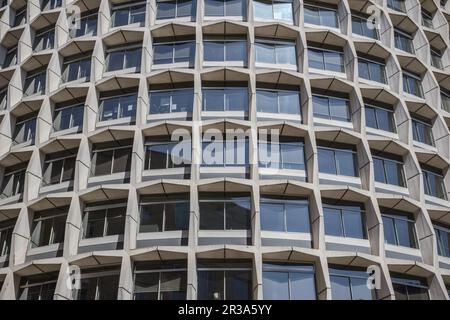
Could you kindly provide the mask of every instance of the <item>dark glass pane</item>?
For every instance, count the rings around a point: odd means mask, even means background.
[[[139,232],[158,232],[163,231],[163,216],[164,204],[149,204],[141,207],[140,224]]]
[[[286,272],[274,272],[263,272],[263,296],[265,300],[289,300],[289,274]]]
[[[226,279],[226,300],[247,300],[251,299],[251,292],[252,290],[251,285],[252,283],[251,278],[252,276],[251,271],[229,271],[225,271]]]
[[[260,203],[261,227],[262,230],[277,231],[281,231],[281,232],[285,231],[284,207],[282,203]]]
[[[226,214],[226,230],[241,230],[250,229],[250,202],[244,201],[238,201],[234,202],[228,202],[225,204]]]
[[[178,230],[185,230],[189,229],[189,211],[190,207],[188,202],[184,203],[166,204],[165,221],[165,231]]]
[[[333,150],[318,148],[318,156],[319,168],[319,172],[333,174],[337,174],[335,159]]]
[[[340,237],[344,236],[343,229],[342,231],[341,216],[340,211],[332,208],[324,207],[323,210],[324,215],[325,233],[327,235],[336,236],[340,236]]]
[[[310,233],[309,209],[307,204],[286,204],[286,221],[287,231],[292,232],[297,232]]]
[[[198,277],[198,300],[224,300],[224,271],[198,271],[197,275]]]
[[[200,202],[200,229],[205,230],[225,230],[224,221],[224,203],[218,202]]]
[[[343,213],[343,220],[344,224],[345,234],[346,237],[357,238],[361,239],[365,238],[365,229],[363,217],[361,212],[359,212],[344,210]]]

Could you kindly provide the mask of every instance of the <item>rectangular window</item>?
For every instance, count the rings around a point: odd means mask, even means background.
[[[346,204],[335,205],[330,201],[325,200],[323,204],[323,208],[325,228],[325,234],[332,236],[353,238],[362,239],[367,239],[366,225],[365,220],[365,214],[362,205]]]
[[[94,166],[93,171],[94,176],[108,175],[116,173],[130,172],[131,162],[132,146],[132,142],[128,140],[117,141],[117,142],[113,144],[100,144],[94,145],[93,149],[93,153],[92,162]]]
[[[406,13],[406,9],[405,0],[387,0],[387,4],[388,8],[390,8],[394,10]]]
[[[241,62],[246,65],[247,59],[247,44],[246,39],[233,38],[228,38],[223,40],[218,40],[208,39],[204,40],[204,61],[225,62]]]
[[[431,59],[431,65],[436,68],[439,69],[443,70],[444,68],[442,61],[442,52],[436,49],[431,47],[430,49]]]
[[[16,10],[13,26],[14,27],[16,27],[25,24],[27,21],[27,5],[26,5]]]
[[[112,8],[112,17],[111,21],[112,23],[112,27],[116,27],[121,26],[133,24],[138,24],[138,26],[144,26],[145,22],[146,12],[146,3],[128,3],[123,5],[114,5]]]
[[[191,141],[172,141],[170,137],[163,136],[161,137],[154,137],[145,142],[145,163],[144,170],[152,170],[186,167],[191,165]],[[188,154],[183,152],[188,149]]]
[[[421,8],[422,25],[429,28],[433,29],[433,15],[429,12],[423,8]]]
[[[9,49],[8,49],[5,56],[4,61],[2,65],[2,68],[7,68],[16,65],[18,61],[18,53],[17,46],[14,47]]]
[[[260,112],[270,113],[285,114],[299,115],[301,110],[300,101],[300,93],[297,91],[279,90],[257,89],[256,92],[256,103],[257,111]]]
[[[251,226],[250,225],[251,210],[250,195],[246,194],[226,194],[224,195],[207,193],[209,194],[200,194],[199,206],[200,216],[200,230],[249,230]]]
[[[120,94],[122,95],[102,97],[100,101],[99,111],[100,121],[109,121],[121,119],[130,119],[130,123],[135,121],[137,105],[137,94]]]
[[[54,9],[58,7],[61,7],[62,3],[62,0],[43,0],[41,3],[41,10],[43,11],[50,10]]]
[[[82,14],[81,18],[77,21],[76,22],[79,26],[79,28],[72,29],[69,31],[72,38],[76,38],[86,36],[95,36],[97,35],[98,13],[96,12],[87,12]]]
[[[377,29],[375,24],[374,24],[368,20],[368,17],[360,15],[362,14],[360,13],[352,13],[352,31],[353,33],[373,39],[378,40],[379,38],[379,34],[378,29]]]
[[[187,41],[169,42],[167,43],[155,42],[153,46],[153,63],[156,65],[161,64],[184,63],[189,63],[190,66],[194,63],[195,55],[195,48],[196,46],[194,41],[189,40]]]
[[[405,32],[398,29],[394,29],[394,34],[395,46],[396,48],[409,53],[414,54],[413,37],[413,36]]]
[[[14,137],[13,144],[19,144],[24,143],[29,141],[34,144],[34,142],[36,131],[36,115],[34,114],[30,116],[28,115],[21,117],[17,118],[15,125]]]
[[[438,253],[440,256],[449,257],[450,259],[450,229],[442,226],[434,225],[434,228],[436,236]],[[1,246],[0,244],[0,248],[1,250]]]
[[[428,289],[428,285],[426,279],[422,278],[402,275],[391,275],[392,282],[396,300],[430,300]]]
[[[9,255],[11,247],[12,235],[15,226],[16,220],[17,219],[10,219],[0,223],[0,257],[7,255]]]
[[[444,182],[444,177],[441,171],[437,169],[422,166],[422,174],[425,192],[425,194],[446,200],[447,196],[446,190]]]
[[[332,296],[333,300],[376,300],[376,291],[369,289],[367,284],[369,275],[364,268],[343,268],[339,266],[330,266],[329,270],[330,276]]]
[[[38,95],[42,95],[45,93],[46,85],[46,69],[42,70],[43,69],[39,69],[32,72],[28,72],[26,76],[25,83],[24,82],[23,94],[26,98],[26,96]]]
[[[124,233],[127,204],[126,202],[114,201],[110,201],[107,203],[95,203],[86,205],[83,217],[83,238],[85,239],[102,237],[116,235],[121,235]]]
[[[120,70],[125,70],[129,69],[134,72],[139,72],[141,67],[141,63],[142,47],[131,46],[126,48],[122,48],[111,49],[107,51],[106,56],[106,71],[108,72]]]
[[[309,68],[311,68],[336,72],[341,72],[341,73],[345,72],[344,61],[344,57],[343,52],[319,48],[308,47],[308,54]]]
[[[441,89],[441,105],[444,110],[450,113],[450,93],[446,92]]]
[[[86,55],[70,58],[64,61],[63,67],[62,80],[65,82],[76,81],[74,80],[82,79],[86,82],[89,82],[90,78],[91,64],[91,57],[92,53],[88,53],[90,54],[86,58]]]
[[[167,1],[161,0],[157,2],[157,8],[156,19],[170,19],[186,17],[194,17],[196,8],[196,1],[190,0],[171,0]]]
[[[211,87],[207,88],[203,88],[202,91],[203,96],[202,111],[241,111],[248,112],[248,92],[247,88],[233,87],[219,88],[221,87]]]
[[[313,265],[306,264],[271,262],[265,262],[263,265],[263,296],[265,300],[316,300],[315,270]]]
[[[75,166],[78,149],[73,149],[62,152],[47,155],[45,160],[43,176],[43,185],[52,185],[61,183],[67,181],[74,181]]]
[[[158,91],[150,91],[149,95],[150,97],[150,114],[163,114],[170,113],[183,112],[192,113],[193,108],[193,104],[194,94],[193,88],[187,88],[185,89],[168,90]]]
[[[385,69],[385,64],[383,63],[359,57],[358,60],[358,65],[359,77],[373,81],[379,82],[380,83],[387,84]]]
[[[356,152],[351,149],[335,149],[319,146],[318,150],[319,172],[340,175],[358,177],[357,163],[357,159]]]
[[[5,110],[7,108],[8,98],[8,87],[4,87],[6,88],[0,88],[0,110]]]
[[[402,187],[406,187],[406,182],[404,174],[403,166],[403,162],[401,157],[397,157],[393,155],[386,155],[377,151],[373,151],[373,161],[375,181],[386,184],[394,185]]]
[[[418,248],[418,244],[415,227],[415,221],[411,217],[411,215],[388,209],[382,209],[382,219],[383,223],[384,233],[385,242],[392,245],[413,248]]]
[[[434,146],[434,139],[432,129],[432,124],[427,121],[423,121],[416,118],[412,118],[412,122],[413,140],[422,143],[432,146]]]
[[[68,207],[60,208],[37,212],[34,214],[30,240],[31,248],[46,246],[54,244],[63,243],[64,241],[66,221],[67,217]]]
[[[83,125],[84,109],[84,104],[75,104],[73,105],[67,105],[69,106],[61,105],[56,107],[54,114],[53,127],[55,131],[59,131],[68,129],[78,127],[80,132]]]
[[[73,295],[76,300],[116,300],[118,295],[120,268],[116,267],[105,267],[101,269],[87,270],[81,272],[80,289],[74,289]]]
[[[403,70],[402,72],[403,76],[403,91],[421,98],[424,98],[422,86],[422,78],[418,75],[407,72]]]
[[[46,29],[41,31],[37,31],[35,37],[34,41],[33,50],[36,52],[54,48],[55,32],[54,26],[50,29]]]
[[[322,6],[317,6],[308,4],[304,4],[304,22],[306,23],[323,26],[335,28],[339,28],[339,23],[338,19],[337,8]]]
[[[53,300],[57,282],[58,278],[58,272],[53,272],[47,273],[33,275],[29,276],[21,277],[20,281],[18,299],[21,300]]]
[[[231,138],[227,139],[225,134],[221,140],[208,139],[205,134],[205,137],[202,143],[202,166],[217,167],[247,166],[249,165],[249,142],[248,137],[240,138],[242,137]]]
[[[303,141],[294,137],[282,136],[278,138],[279,142],[273,142],[269,140],[259,140],[258,144],[259,160],[259,167],[283,169],[305,170],[304,145]]]
[[[139,232],[158,232],[182,230],[188,230],[189,228],[190,205],[189,194],[174,194],[165,197],[153,196],[145,197],[141,199],[140,208],[140,223]]]
[[[15,196],[23,193],[24,184],[26,168],[28,164],[21,164],[21,165],[10,167],[5,169],[5,172],[3,178],[1,192],[1,197],[4,198]]]
[[[256,63],[262,63],[284,65],[297,66],[296,51],[295,42],[258,39],[256,39],[255,47],[256,51]]]
[[[332,120],[350,122],[351,120],[350,107],[349,100],[347,99],[330,96],[326,96],[318,94],[312,94],[313,111],[314,117],[322,118]]]
[[[273,0],[275,1],[267,0],[257,0],[253,2],[253,9],[254,17],[258,20],[278,20],[290,23],[294,22],[293,21],[293,10],[292,1],[288,0]]]
[[[253,289],[252,284],[252,265],[251,261],[245,260],[201,260],[197,261],[198,295],[198,300],[248,300],[252,299],[252,293]]]
[[[269,196],[261,196],[260,204],[261,230],[284,232],[292,232],[311,233],[310,227],[309,204],[307,200],[289,197],[278,198]]]
[[[172,261],[160,261],[138,262],[135,263],[134,275],[134,300],[186,300],[187,274],[187,262],[184,260],[174,260]]]
[[[205,5],[204,12],[204,16],[228,16],[245,17],[246,13],[246,1],[242,0],[205,0],[204,7]]]
[[[396,129],[394,117],[394,112],[391,110],[386,108],[375,106],[376,105],[365,104],[364,106],[365,108],[366,126],[372,128],[376,129],[395,133]]]

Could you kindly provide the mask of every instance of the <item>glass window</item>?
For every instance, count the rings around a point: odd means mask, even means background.
[[[436,197],[446,200],[447,198],[446,190],[442,173],[439,173],[434,170],[430,169],[426,169],[422,166],[422,174],[425,192],[425,194]]]
[[[274,113],[285,114],[300,114],[300,96],[299,92],[295,91],[268,90],[264,89],[257,89],[256,94],[256,104],[258,112]]]
[[[51,30],[40,31],[36,32],[36,37],[35,35],[33,50],[36,52],[54,48],[54,41],[55,33],[54,29],[49,29]]]
[[[174,260],[176,261],[162,261],[140,262],[136,262],[134,274],[134,300],[186,300],[187,274],[187,265],[186,261]]]
[[[284,169],[305,170],[304,145],[302,141],[297,138],[291,137],[284,136],[280,137],[278,142],[274,142],[263,140],[258,141],[259,161],[259,167]]]
[[[406,183],[404,175],[403,166],[402,162],[382,157],[378,155],[373,155],[373,161],[374,169],[375,181],[386,184],[396,185],[397,186],[406,187]]]
[[[150,91],[150,114],[158,114],[179,112],[183,112],[192,113],[194,93],[192,88],[188,89],[184,89],[161,91]]]
[[[308,48],[308,55],[309,67],[311,68],[331,71],[338,72],[345,72],[344,63],[344,57],[342,52],[327,50],[312,48]]]
[[[99,148],[101,147],[94,146],[93,157],[92,162],[94,166],[93,169],[93,176],[109,175],[115,173],[126,172],[130,171],[131,161],[132,145],[124,145],[124,146],[115,148],[105,149]]]
[[[135,72],[139,72],[141,67],[141,59],[142,47],[134,48],[122,48],[115,50],[108,51],[106,55],[106,67],[107,65],[106,71],[110,72],[113,71],[129,69],[134,68]]]
[[[45,93],[46,83],[46,70],[43,71],[39,70],[37,72],[33,72],[27,73],[27,78],[26,76],[23,92],[23,96],[41,95]]]
[[[392,282],[396,300],[430,300],[428,291],[428,287],[426,279],[401,275],[391,275]]]
[[[350,122],[351,120],[349,100],[330,96],[325,96],[313,94],[312,99],[314,114],[315,117],[323,118],[325,119],[341,121]]]
[[[422,121],[418,119],[412,118],[412,122],[413,140],[422,143],[432,146],[434,146],[434,139],[432,131],[432,126],[431,124],[424,121]]]
[[[247,44],[245,40],[235,39],[237,40],[204,40],[204,61],[217,61],[222,62],[226,61],[231,62],[242,62],[245,64],[247,60]]]
[[[387,0],[387,6],[392,9],[398,11],[402,12],[406,12],[405,0]]]
[[[315,300],[316,298],[315,273],[314,266],[305,264],[282,263],[272,262],[265,262],[263,265],[263,296],[265,300]]]
[[[324,202],[323,208],[325,227],[325,234],[332,236],[345,237],[363,239],[367,239],[364,214],[362,207],[358,205],[331,205]]]
[[[206,137],[206,134],[202,143],[202,166],[219,167],[244,166],[248,166],[249,162],[249,142],[248,137],[226,137],[226,134],[219,140],[214,137]]]
[[[100,121],[108,121],[120,119],[125,118],[130,118],[133,122],[136,116],[137,102],[137,94],[129,94],[125,95],[103,98],[100,101]]]
[[[203,111],[248,111],[248,93],[247,88],[228,87],[226,88],[203,88],[203,101],[202,105],[203,107]]]
[[[73,60],[71,60],[64,62],[62,78],[64,82],[68,82],[77,80],[82,78],[86,82],[88,82],[90,78],[91,64],[91,56],[87,57],[84,57]]]
[[[246,9],[245,11],[246,2],[242,0],[205,0],[204,7],[205,5],[205,16],[232,16],[245,17]]]
[[[293,11],[292,2],[288,1],[275,1],[259,0],[253,2],[253,10],[255,18],[259,19],[268,20],[279,20],[287,22],[293,22]]]
[[[319,172],[339,175],[354,176],[354,177],[358,176],[357,167],[356,162],[357,164],[356,154],[353,150],[339,149],[333,149],[322,147],[318,147]]]
[[[280,64],[297,66],[295,42],[287,42],[265,41],[257,38],[255,45],[256,51],[256,62],[259,63]]]
[[[0,223],[0,257],[7,255],[10,253],[12,237],[13,232],[15,225],[16,219],[9,219]]]
[[[394,117],[394,112],[385,108],[377,107],[369,104],[365,104],[366,126],[377,129],[390,132],[396,132],[395,122]]]
[[[191,41],[185,41],[187,42],[164,43],[154,43],[154,51],[153,64],[166,64],[186,62],[193,63],[195,56],[195,42]]]
[[[198,300],[250,300],[252,297],[252,265],[250,261],[230,260],[225,261],[221,260],[198,260],[197,265],[198,293]]]
[[[186,140],[178,141],[172,141],[170,137],[155,137],[148,140],[145,145],[145,170],[165,169],[190,166],[191,162],[191,141]]]
[[[31,233],[31,248],[46,246],[54,244],[63,243],[64,241],[66,221],[67,217],[68,207],[60,208],[37,212],[34,215],[33,219],[33,223]]]
[[[414,53],[413,39],[411,35],[398,29],[394,29],[394,34],[395,46],[396,48],[409,53]]]
[[[80,286],[80,290],[74,289],[73,293],[76,300],[116,300],[118,293],[120,269],[118,268],[103,268],[100,270],[98,269],[81,272]]]
[[[450,113],[450,93],[444,92],[442,89],[441,92],[441,105],[444,110]]]
[[[178,194],[162,198],[163,197],[149,197],[141,199],[140,210],[140,225],[139,232],[156,232],[180,230],[189,230],[190,203],[188,194]]]
[[[17,56],[18,51],[17,50],[17,46],[7,50],[4,60],[3,65],[2,63],[2,68],[7,68],[17,64],[18,60],[18,54]]]
[[[450,257],[450,229],[446,228],[447,227],[439,226],[435,225],[434,228],[436,236],[438,253],[440,256],[449,257]],[[0,244],[0,248],[1,250],[1,246]]]
[[[44,166],[43,179],[43,185],[52,185],[61,183],[67,181],[73,181],[74,179],[75,168],[76,158],[78,150],[77,149],[73,150],[70,150],[61,155],[58,153],[54,155],[47,155]]]
[[[2,89],[0,87],[0,110],[5,110],[7,108],[8,96],[8,87],[6,87]]]
[[[367,59],[359,58],[358,59],[358,63],[359,77],[370,80],[375,81],[386,84],[385,65],[381,63],[372,61]]]
[[[34,275],[23,277],[21,277],[19,287],[18,300],[54,300],[54,294],[58,278],[58,272],[53,272],[51,273],[46,273]]]
[[[24,184],[25,178],[25,173],[27,165],[23,164],[24,165],[20,165],[20,168],[13,167],[5,169],[5,172],[3,178],[1,192],[1,198],[5,198],[14,196],[23,193]]]
[[[55,109],[53,125],[54,130],[57,131],[64,130],[76,127],[78,127],[80,131],[83,124],[84,108],[84,104],[77,104],[75,105],[58,107]]]
[[[372,300],[376,299],[376,293],[367,286],[369,274],[365,270],[352,268],[353,269],[345,269],[337,266],[329,268],[331,285],[332,295],[332,300]]]
[[[432,48],[430,48],[431,60],[431,65],[436,68],[440,69],[444,69],[442,61],[442,54],[439,50]]]
[[[72,28],[70,29],[70,33],[71,37],[75,38],[85,36],[95,36],[97,35],[98,13],[95,13],[87,12],[87,14],[82,15],[82,16],[79,20],[74,22],[75,23],[80,27],[78,28]]]
[[[30,141],[31,143],[35,143],[34,142],[36,131],[36,116],[34,115],[31,117],[27,116],[18,118],[15,124],[14,139],[13,143],[15,144],[19,144],[24,143]]]
[[[83,223],[83,238],[94,238],[115,235],[120,235],[124,233],[125,220],[127,204],[125,203],[112,203],[108,204],[102,203],[88,204],[84,210]]]
[[[144,3],[142,4],[129,4],[123,5],[113,6],[112,11],[112,27],[116,27],[121,26],[132,24],[137,24],[142,27],[145,23],[146,9],[146,4]]]
[[[422,87],[422,80],[418,75],[414,75],[410,73],[405,73],[407,72],[403,71],[403,91],[416,96],[419,97],[423,98],[424,97]]]
[[[250,221],[251,211],[250,196],[243,194],[227,194],[223,196],[220,196],[216,194],[201,194],[199,202],[200,220],[200,230],[246,230],[250,229]]]
[[[417,239],[415,229],[415,223],[413,219],[409,218],[410,215],[400,214],[395,211],[391,210],[382,210],[382,218],[384,230],[385,242],[393,245],[406,247],[413,248],[418,248]]]
[[[42,11],[54,9],[58,7],[61,7],[62,3],[62,0],[43,0],[41,5],[41,9]]]
[[[369,21],[367,18],[360,15],[352,14],[352,32],[359,35],[378,40],[379,38],[379,34],[375,24]]]
[[[288,198],[287,199],[281,198],[277,198],[266,196],[262,196],[260,202],[261,229],[270,231],[291,232],[297,232],[310,233],[310,228],[309,205],[307,200]]]
[[[174,1],[157,1],[157,10],[156,19],[168,19],[195,16],[195,10],[196,8],[195,1],[187,0],[178,0]]]
[[[25,24],[27,21],[27,5],[26,5],[21,8],[17,10],[16,11],[14,20],[13,27],[19,26]]]
[[[337,28],[339,27],[338,17],[337,13],[337,9],[316,6],[305,4],[304,7],[304,19],[305,23],[330,27]]]

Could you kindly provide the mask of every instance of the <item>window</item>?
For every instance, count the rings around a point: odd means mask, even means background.
[[[126,202],[114,201],[107,202],[95,203],[86,205],[83,218],[83,239],[102,237],[116,235],[121,235],[124,233],[126,210],[127,206]]]
[[[330,266],[329,270],[330,276],[332,296],[332,300],[372,300],[376,299],[376,293],[367,287],[369,274],[362,268],[344,268],[337,266]]]
[[[204,7],[204,16],[228,16],[245,17],[246,11],[246,1],[240,0],[205,0]]]
[[[167,43],[155,42],[153,46],[154,53],[153,58],[153,63],[156,65],[161,64],[184,63],[189,63],[189,65],[194,64],[195,54],[195,42],[191,40],[186,41],[170,42]]]
[[[420,76],[415,74],[410,73],[403,70],[402,72],[403,76],[403,91],[421,98],[424,98],[422,87],[422,80]]]
[[[432,146],[434,146],[434,139],[432,129],[432,124],[428,121],[424,119],[412,118],[412,122],[413,140],[422,143]]]
[[[43,185],[52,185],[61,183],[67,181],[74,181],[75,166],[78,149],[73,149],[65,151],[47,155],[45,160],[43,176]]]
[[[0,257],[4,256],[9,255],[11,247],[12,235],[15,225],[16,219],[11,219],[4,221],[0,222]]]
[[[433,17],[432,13],[429,12],[422,8],[421,9],[422,25],[429,28],[433,29]]]
[[[93,155],[92,162],[94,166],[93,171],[94,176],[108,175],[116,173],[130,172],[131,162],[132,142],[128,140],[122,140],[112,143],[108,143],[98,144],[94,145],[93,150]]]
[[[14,20],[13,27],[16,27],[25,24],[27,21],[27,5],[26,5],[21,8],[17,10],[16,9],[16,14]]]
[[[380,83],[387,84],[386,76],[385,71],[385,66],[384,62],[380,62],[363,58],[358,57],[358,65],[359,77],[373,81],[379,82]]]
[[[332,236],[352,238],[363,239],[367,239],[367,235],[365,221],[363,206],[358,204],[344,203],[336,205],[332,204],[334,202],[330,200],[323,200],[323,208],[325,228],[325,234]]]
[[[258,20],[278,20],[293,23],[293,10],[292,1],[288,0],[277,0],[273,1],[267,0],[258,0],[253,2],[253,9],[254,17]]]
[[[426,279],[422,278],[402,275],[391,275],[392,282],[396,300],[430,300],[428,291],[428,287]]]
[[[438,225],[434,225],[434,229],[435,231],[437,244],[438,254],[445,257],[450,257],[450,229],[447,228],[443,226]],[[1,246],[0,244],[0,248],[1,250]]]
[[[18,299],[21,300],[53,300],[57,282],[58,276],[58,272],[52,272],[50,273],[38,274],[30,276],[22,277],[20,280]]]
[[[138,262],[135,263],[134,275],[134,300],[186,300],[187,274],[187,262],[184,260],[175,260],[173,261],[160,261]]]
[[[174,194],[163,197],[159,196],[154,196],[142,197],[140,205],[140,223],[139,232],[157,232],[181,230],[188,230],[189,228],[190,207],[189,194]]]
[[[139,4],[133,4],[117,5],[112,7],[112,27],[116,27],[121,26],[132,24],[137,24],[140,26],[144,26],[145,22],[146,10],[146,3],[141,3]]]
[[[36,35],[35,36],[33,50],[36,52],[54,48],[54,44],[55,32],[54,27],[51,27],[51,29],[45,28],[44,30],[36,31]]]
[[[270,40],[256,39],[255,47],[256,49],[256,62],[259,63],[275,64],[280,65],[286,65],[297,66],[296,53],[295,42],[281,41]]]
[[[366,16],[363,16],[359,13],[352,13],[352,32],[359,35],[378,40],[379,39],[379,35],[378,30],[373,22],[370,22]],[[371,27],[368,26],[371,25]]]
[[[345,72],[344,63],[344,54],[340,51],[336,51],[327,49],[319,48],[308,47],[308,54],[309,68],[324,70],[336,72],[341,72],[341,73]]]
[[[441,89],[441,101],[442,109],[450,113],[450,93],[446,92]]]
[[[396,129],[394,117],[394,112],[390,109],[369,104],[365,103],[365,108],[366,126],[372,128],[376,129],[395,133]]]
[[[394,185],[402,187],[406,187],[406,182],[404,174],[402,157],[389,154],[389,155],[376,151],[372,151],[373,155],[373,163],[374,169],[375,181],[386,184]]]
[[[240,62],[245,64],[247,61],[247,44],[246,39],[232,38],[228,38],[223,40],[216,40],[210,39],[204,40],[204,61],[227,62]]]
[[[8,87],[4,87],[6,88],[0,88],[0,110],[5,110],[7,108],[8,96]]]
[[[339,23],[338,19],[337,10],[336,8],[321,6],[316,6],[305,4],[304,7],[304,19],[305,23],[330,27],[337,28],[339,27]]]
[[[23,90],[23,94],[26,98],[26,96],[38,95],[42,95],[45,93],[46,85],[46,69],[42,70],[43,69],[38,69],[27,73]]]
[[[164,114],[169,113],[184,112],[191,113],[193,109],[193,105],[194,93],[192,88],[187,88],[185,89],[168,90],[158,91],[150,91],[149,95],[150,97],[150,114]]]
[[[442,61],[442,52],[441,52],[437,49],[431,47],[430,49],[431,59],[431,65],[436,68],[441,70],[444,69]]]
[[[7,68],[17,64],[18,60],[18,54],[17,56],[18,51],[17,50],[17,46],[14,47],[9,49],[8,49],[5,56],[3,64],[2,63],[2,68]]]
[[[13,144],[19,144],[29,142],[34,143],[35,136],[36,132],[36,116],[33,112],[32,116],[28,115],[17,118],[15,125],[14,137]]]
[[[284,114],[300,115],[300,95],[298,91],[282,90],[256,89],[256,103],[257,111],[260,112]]]
[[[313,265],[305,264],[284,263],[274,262],[265,262],[263,265],[263,296],[265,300],[316,300],[315,271]]]
[[[250,220],[251,210],[250,195],[246,194],[222,194],[210,193],[206,194],[200,194],[199,206],[200,216],[200,230],[250,230]]]
[[[249,163],[249,144],[248,137],[241,137],[237,136],[232,138],[225,135],[220,140],[211,138],[209,139],[205,136],[202,143],[202,166],[217,167],[247,166]]]
[[[63,243],[64,241],[66,220],[67,218],[68,207],[60,208],[37,212],[34,215],[30,241],[31,248],[46,246],[54,244]]]
[[[332,96],[326,96],[318,94],[312,94],[313,111],[314,117],[316,117],[331,120],[350,122],[351,120],[349,100]]]
[[[86,82],[88,82],[90,78],[91,64],[91,59],[92,53],[87,54],[89,55],[84,54],[80,56],[69,58],[65,62],[64,60],[62,78],[64,82],[68,82],[77,80],[82,78]]]
[[[62,0],[43,0],[41,3],[41,9],[42,11],[56,9],[54,8],[61,7],[62,3]]]
[[[74,105],[69,104],[68,106],[64,105],[60,105],[55,108],[53,124],[54,131],[59,131],[68,129],[78,127],[79,131],[80,131],[83,125],[84,104],[72,104]]]
[[[74,289],[74,298],[78,300],[116,300],[118,293],[120,269],[116,267],[105,268],[82,271],[80,282],[80,290]]]
[[[100,121],[109,121],[121,119],[128,119],[132,122],[134,121],[136,116],[137,102],[137,94],[129,94],[123,93],[120,95],[108,95],[100,99],[99,114],[100,112]]]
[[[319,172],[324,173],[339,175],[358,177],[357,165],[357,161],[356,152],[351,149],[334,149],[322,146],[318,146],[318,150]]]
[[[10,167],[5,169],[5,172],[3,178],[1,192],[1,198],[11,197],[17,195],[22,194],[23,192],[25,177],[25,175],[27,164],[21,164],[21,165]]]
[[[191,17],[195,16],[195,10],[196,8],[195,1],[191,0],[171,0],[167,1],[161,0],[157,2],[157,8],[156,19],[169,19],[187,17]]]
[[[442,199],[447,200],[447,196],[444,181],[444,177],[441,170],[436,169],[422,165],[422,174],[425,192],[425,194]]]
[[[77,25],[78,23],[79,28],[72,28],[70,29],[70,33],[71,37],[75,38],[85,36],[95,36],[97,35],[98,13],[96,12],[85,12],[87,13],[83,13],[79,21],[76,21]]]
[[[171,168],[188,167],[191,163],[191,141],[183,140],[182,141],[174,140],[169,136],[156,136],[148,139],[145,144],[145,160],[144,169],[148,170],[167,169]],[[188,154],[183,152],[188,150]]]
[[[197,261],[198,295],[198,300],[250,300],[252,297],[253,286],[252,288],[252,265],[251,261],[245,260],[234,260],[230,259],[225,261],[221,260],[201,260]]]
[[[400,212],[388,209],[382,209],[382,219],[383,223],[384,233],[385,242],[392,245],[413,248],[418,248],[418,243],[415,228],[415,221],[412,219],[410,214]]]
[[[141,67],[141,58],[142,48],[135,46],[130,46],[126,48],[122,47],[108,50],[106,56],[106,71],[108,72],[120,70],[124,70],[133,69],[129,71],[139,72]]]
[[[303,141],[294,137],[282,136],[278,138],[279,142],[273,142],[269,139],[265,140],[261,140],[258,142],[259,160],[259,167],[300,170],[305,170],[304,147]],[[270,136],[266,137],[270,139]]]
[[[227,87],[223,88],[217,87],[204,87],[202,90],[203,97],[202,110],[205,111],[241,111],[248,112],[248,93],[247,88],[239,87]]]
[[[413,37],[409,34],[396,28],[394,30],[395,46],[396,48],[409,53],[414,53],[413,41]]]
[[[387,0],[387,4],[388,8],[390,8],[394,10],[406,13],[406,11],[405,0]]]
[[[293,232],[310,233],[310,221],[308,200],[289,197],[278,198],[276,197],[261,195],[260,206],[261,229],[269,231],[288,232]]]

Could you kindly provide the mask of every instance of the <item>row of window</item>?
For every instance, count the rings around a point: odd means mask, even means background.
[[[251,260],[241,259],[218,260],[214,259],[198,259],[196,263],[197,281],[197,299],[202,300],[251,300],[253,295],[253,269]],[[135,262],[133,268],[133,300],[181,300],[186,299],[187,291],[187,260],[172,260],[170,261],[143,261]],[[308,263],[289,263],[274,261],[263,261],[262,278],[263,298],[270,300],[316,300],[318,295],[316,282],[316,272],[314,264]],[[330,274],[331,294],[333,300],[372,300],[379,299],[376,290],[368,289],[369,276],[364,268],[329,265],[328,269]],[[99,269],[85,269],[81,271],[80,288],[72,290],[72,298],[80,300],[117,300],[120,272],[118,265],[105,268]],[[58,272],[20,277],[18,299],[25,300],[52,300],[55,292]],[[430,300],[428,279],[415,276],[390,273],[396,300]]]
[[[251,230],[251,199],[248,193],[228,193],[222,194],[200,192],[199,197],[199,229],[220,231],[233,230]],[[142,196],[139,203],[140,208],[139,233],[148,233],[189,230],[190,206],[189,194],[182,193],[165,196]],[[311,233],[311,225],[308,199],[295,197],[282,197],[270,195],[261,195],[260,206],[260,223],[262,231],[298,233]],[[127,205],[125,199],[106,202],[89,203],[83,208],[82,227],[82,239],[98,238],[124,234]],[[364,205],[359,203],[339,202],[324,198],[322,202],[326,235],[347,238],[368,239]],[[34,213],[31,231],[30,248],[41,247],[64,242],[68,206]],[[402,211],[384,208],[380,208],[383,222],[385,243],[392,245],[418,249],[419,244],[413,215]],[[9,255],[13,230],[16,220],[12,219],[0,223],[0,255]],[[450,229],[442,225],[434,224],[439,255],[450,258]]]

